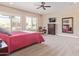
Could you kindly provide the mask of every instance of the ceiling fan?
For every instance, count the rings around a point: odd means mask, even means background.
[[[41,5],[36,9],[43,8],[45,11],[47,7],[52,7],[50,6],[45,6],[46,3],[45,2],[41,2]]]

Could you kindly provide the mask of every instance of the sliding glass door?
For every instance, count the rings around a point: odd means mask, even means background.
[[[32,17],[28,16],[27,18],[26,16],[26,30],[29,31],[36,31],[37,29],[37,18],[36,17]]]

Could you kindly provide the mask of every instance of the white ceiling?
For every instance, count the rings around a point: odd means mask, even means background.
[[[51,8],[48,8],[46,10],[43,10],[41,7],[40,9],[36,9],[38,7],[38,5],[42,4],[40,2],[14,2],[14,3],[9,3],[9,2],[0,2],[0,4],[5,5],[5,6],[9,6],[9,7],[17,8],[17,9],[25,10],[25,11],[34,12],[34,13],[38,13],[38,14],[49,14],[49,13],[56,12],[56,11],[60,11],[72,5],[76,4],[76,3],[73,3],[73,2],[46,2],[46,5],[50,5],[51,6]],[[78,4],[78,3],[77,4]]]

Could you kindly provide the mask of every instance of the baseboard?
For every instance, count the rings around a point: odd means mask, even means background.
[[[59,36],[71,37],[74,38],[79,38],[78,36],[66,35],[60,34],[56,34]]]

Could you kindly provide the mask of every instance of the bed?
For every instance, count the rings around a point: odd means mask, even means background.
[[[44,42],[44,40],[41,34],[39,33],[34,33],[20,32],[13,32],[11,36],[10,36],[0,33],[0,39],[1,39],[7,43],[8,47],[8,54],[16,50],[26,46],[30,45],[34,43],[39,43]]]

